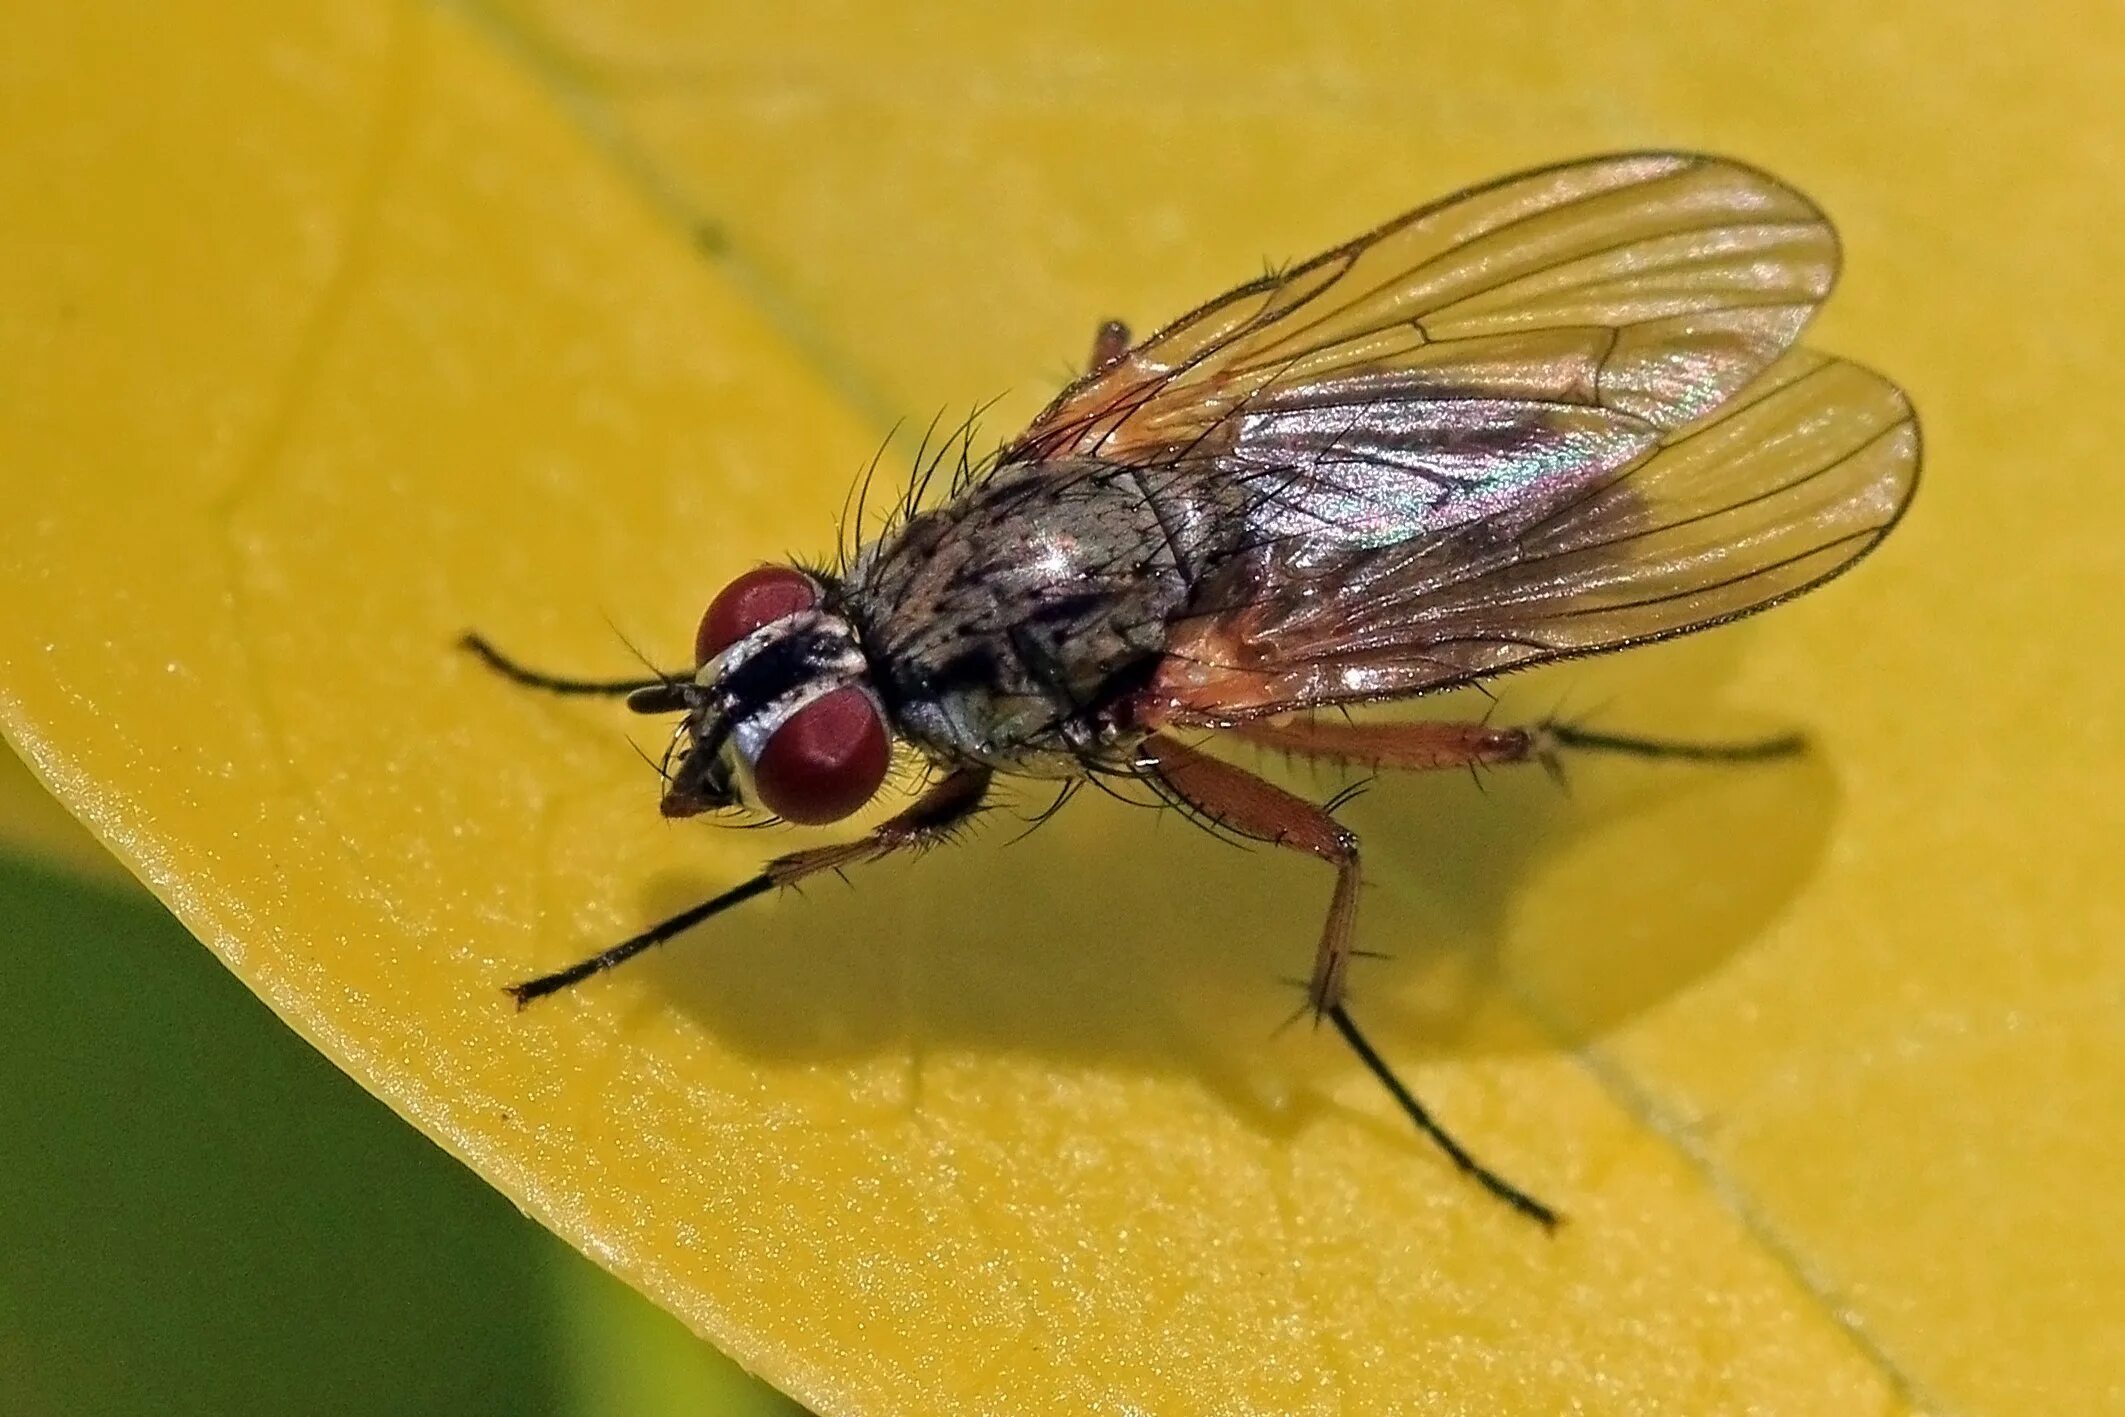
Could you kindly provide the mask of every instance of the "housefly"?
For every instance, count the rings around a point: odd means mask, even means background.
[[[919,797],[864,837],[778,856],[753,878],[575,965],[514,986],[519,1005],[576,984],[772,888],[938,842],[977,813],[998,776],[1135,783],[1219,830],[1323,859],[1335,878],[1306,996],[1415,1124],[1488,1191],[1547,1226],[1557,1213],[1478,1162],[1421,1106],[1355,1024],[1345,998],[1360,878],[1360,840],[1325,808],[1202,749],[1204,732],[1308,758],[1389,771],[1546,762],[1569,750],[1737,760],[1792,752],[1799,740],[1703,746],[1598,733],[1567,723],[1362,722],[1318,711],[1417,697],[1551,661],[1660,640],[1736,619],[1822,585],[1876,547],[1906,508],[1918,480],[1920,433],[1905,395],[1878,374],[1795,344],[1838,273],[1834,229],[1808,200],[1766,173],[1706,155],[1647,152],[1589,158],[1512,176],[1420,208],[1316,259],[1240,286],[1138,342],[1114,321],[1098,329],[1089,369],[1000,451],[963,467],[941,500],[910,493],[902,515],[828,568],[777,564],[746,571],[707,605],[689,672],[613,683],[526,670],[474,635],[465,645],[515,682],[558,693],[624,695],[637,712],[680,715],[664,772],[667,817],[753,809],[807,827],[845,819],[880,791],[897,750],[927,769]]]

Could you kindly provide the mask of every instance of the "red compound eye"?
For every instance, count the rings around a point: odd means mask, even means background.
[[[769,623],[815,606],[820,598],[816,584],[801,572],[786,566],[762,566],[737,577],[712,600],[698,628],[696,641],[697,665],[706,664],[738,640]]]
[[[755,786],[765,807],[793,824],[817,825],[836,821],[860,809],[874,795],[884,780],[890,761],[890,738],[875,701],[860,688],[844,687],[829,692],[795,712],[771,734],[754,767]]]

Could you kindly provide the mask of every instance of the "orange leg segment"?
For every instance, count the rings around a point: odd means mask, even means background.
[[[1367,1070],[1387,1090],[1403,1113],[1469,1177],[1520,1213],[1551,1229],[1561,1221],[1557,1212],[1482,1164],[1433,1118],[1361,1032],[1344,1003],[1345,972],[1350,955],[1360,874],[1357,838],[1324,809],[1238,767],[1155,733],[1138,747],[1142,764],[1170,791],[1217,824],[1251,837],[1318,857],[1336,866],[1336,884],[1307,993],[1315,1014],[1329,1021]]]
[[[1280,723],[1260,722],[1237,725],[1232,734],[1258,746],[1299,755],[1386,769],[1425,770],[1525,762],[1539,754],[1545,742],[1541,730],[1450,722],[1357,723],[1317,719]]]
[[[1251,838],[1310,854],[1334,865],[1338,875],[1308,989],[1308,999],[1317,1014],[1324,1014],[1341,1002],[1352,940],[1360,875],[1358,838],[1325,810],[1248,771],[1161,735],[1153,735],[1140,745],[1139,754],[1150,761],[1164,785],[1217,825]]]
[[[1708,743],[1650,738],[1602,732],[1564,722],[1545,722],[1529,726],[1499,727],[1474,723],[1437,721],[1357,723],[1317,718],[1278,723],[1250,722],[1231,727],[1231,735],[1258,746],[1294,755],[1382,769],[1417,771],[1536,762],[1553,766],[1562,751],[1604,752],[1644,758],[1704,762],[1757,762],[1791,756],[1805,750],[1805,740],[1795,733],[1742,742]]]

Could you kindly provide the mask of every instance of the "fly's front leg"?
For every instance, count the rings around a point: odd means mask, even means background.
[[[1140,744],[1139,754],[1168,789],[1216,823],[1254,838],[1321,857],[1337,867],[1336,885],[1307,994],[1317,1015],[1330,1021],[1346,1044],[1418,1129],[1435,1142],[1461,1171],[1515,1210],[1550,1229],[1561,1221],[1558,1213],[1481,1163],[1438,1122],[1396,1075],[1358,1027],[1344,1003],[1344,974],[1350,954],[1359,876],[1358,838],[1324,809],[1246,771],[1158,734]]]
[[[1317,1015],[1325,1016],[1341,1003],[1352,942],[1360,874],[1358,837],[1322,808],[1236,766],[1157,734],[1145,740],[1138,750],[1170,790],[1217,825],[1277,846],[1305,852],[1333,864],[1338,874],[1308,988],[1308,1000]]]
[[[1762,761],[1793,755],[1805,749],[1805,739],[1796,734],[1736,743],[1696,743],[1602,733],[1565,723],[1547,722],[1525,727],[1494,727],[1482,724],[1426,721],[1403,723],[1352,723],[1314,719],[1282,723],[1247,723],[1230,730],[1252,744],[1296,755],[1383,769],[1422,770],[1538,762],[1553,766],[1563,750],[1608,752],[1644,757],[1710,762]]]
[[[561,696],[628,697],[631,707],[641,712],[667,712],[682,706],[683,676],[602,680],[557,675],[530,668],[503,653],[477,632],[467,632],[459,638],[458,645],[500,676],[520,686]]]
[[[758,875],[709,900],[681,912],[624,941],[561,970],[508,987],[519,1008],[618,965],[754,897],[823,872],[875,860],[898,851],[922,848],[940,841],[980,810],[992,777],[988,768],[970,767],[955,770],[932,785],[914,803],[856,841],[788,853],[768,863]]]
[[[1128,326],[1120,320],[1111,319],[1102,323],[1096,330],[1088,366],[1089,372],[1095,374],[1103,372],[1119,360],[1129,347],[1131,340],[1131,333]]]
[[[793,852],[770,861],[761,874],[774,886],[789,886],[824,871],[836,871],[905,850],[920,849],[937,844],[980,810],[992,780],[992,771],[984,766],[959,767],[937,781],[908,807],[882,823],[868,835],[851,842]]]

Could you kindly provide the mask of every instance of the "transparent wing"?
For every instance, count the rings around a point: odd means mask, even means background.
[[[1839,254],[1833,230],[1809,201],[1768,175],[1722,159],[1687,154],[1641,153],[1587,159],[1504,179],[1420,209],[1299,267],[1241,287],[1145,339],[1110,366],[1071,385],[1002,455],[1003,464],[1072,457],[1143,466],[1244,449],[1281,419],[1288,443],[1294,415],[1307,414],[1329,428],[1409,406],[1440,398],[1484,398],[1582,410],[1647,443],[1719,406],[1787,349],[1834,282]]]
[[[1326,550],[1308,536],[1266,537],[1219,568],[1175,630],[1146,701],[1154,715],[1179,723],[1226,724],[1311,707],[1417,694],[1544,662],[1683,634],[1765,608],[1830,579],[1874,548],[1902,513],[1916,487],[1921,443],[1914,413],[1897,387],[1859,366],[1802,350],[1788,355],[1715,417],[1672,436],[1634,462],[1574,483],[1536,480],[1498,516],[1480,517],[1393,544]]]

